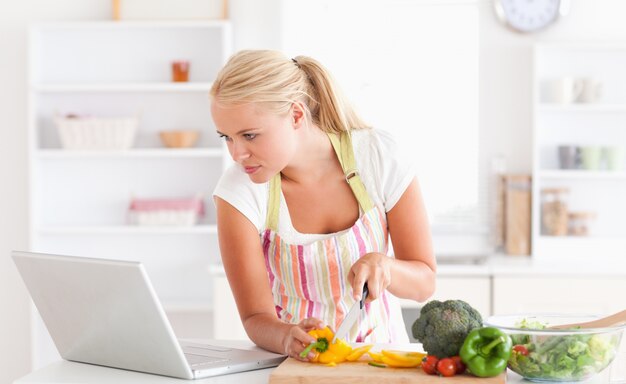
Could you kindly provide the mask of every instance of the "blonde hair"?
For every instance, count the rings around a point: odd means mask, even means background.
[[[270,50],[243,50],[233,55],[219,73],[210,91],[210,98],[221,105],[237,105],[251,103],[259,104],[271,111],[279,114],[288,113],[293,103],[302,103],[306,109],[307,117],[322,130],[329,133],[336,133],[356,129],[368,128],[339,90],[331,75],[318,61],[306,56],[298,56],[293,59],[289,59],[279,52]]]

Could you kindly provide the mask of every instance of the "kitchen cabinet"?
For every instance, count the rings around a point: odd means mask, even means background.
[[[586,43],[542,43],[534,47],[533,96],[533,177],[532,200],[532,255],[538,261],[586,261],[592,260],[616,261],[626,255],[626,228],[623,223],[626,213],[623,197],[626,193],[626,178],[624,153],[626,149],[626,72],[622,71],[626,63],[626,42],[590,42]]]
[[[197,313],[203,316],[211,309],[211,285],[206,266],[220,261],[211,193],[228,161],[228,155],[215,131],[210,115],[208,93],[212,81],[231,53],[230,22],[218,21],[142,22],[76,22],[41,24],[30,29],[29,56],[30,61],[28,122],[29,126],[30,204],[30,250],[42,252],[140,261],[145,265],[158,295],[174,319],[178,313]],[[131,148],[103,149],[65,149],[55,123],[55,118],[69,115],[88,116],[95,118],[138,118],[139,122]],[[132,198],[179,198],[202,196],[206,213],[195,226],[139,226],[129,224],[128,208]],[[162,130],[195,130],[201,133],[194,148],[174,149],[165,147],[158,137]],[[56,357],[46,331],[34,311],[35,368]],[[172,61],[189,61],[189,82],[172,82]]]
[[[597,276],[590,277],[578,276],[497,276],[493,277],[493,313],[499,315],[536,312],[545,313],[584,314],[608,314],[622,310],[626,307],[626,297],[618,292],[626,292],[626,279],[622,276],[601,277]]]

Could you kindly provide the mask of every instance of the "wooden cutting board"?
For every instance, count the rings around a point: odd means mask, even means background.
[[[306,384],[335,383],[348,384],[352,383],[359,384],[367,383],[404,384],[416,383],[427,384],[445,384],[464,383],[487,384],[499,384],[506,383],[506,374],[504,373],[496,377],[488,378],[479,378],[466,374],[449,377],[440,377],[436,375],[428,375],[418,368],[382,368],[371,366],[362,361],[356,362],[344,362],[332,367],[324,365],[299,361],[289,357],[273,371],[269,379],[269,384],[291,384],[295,383]]]

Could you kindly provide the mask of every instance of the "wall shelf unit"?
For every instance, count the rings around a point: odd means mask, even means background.
[[[592,262],[625,260],[626,256],[626,228],[622,225],[626,214],[623,198],[626,194],[626,165],[624,157],[626,150],[626,72],[622,71],[626,63],[626,44],[622,42],[586,42],[582,43],[542,43],[534,46],[533,101],[533,145],[532,254],[536,260],[552,262],[576,259]],[[572,228],[582,223],[581,233]]]
[[[587,171],[565,170],[546,170],[544,171],[539,171],[537,176],[543,179],[559,179],[582,180],[626,180],[626,172],[620,171]]]
[[[217,158],[221,159],[224,155],[224,150],[221,148],[203,148],[177,149],[146,148],[142,149],[137,149],[114,151],[116,150],[75,150],[69,151],[61,149],[42,149],[37,152],[40,159],[47,159],[51,160],[58,159],[70,159],[107,158],[126,158],[130,159],[137,158],[169,158],[173,159],[180,158]]]
[[[198,225],[190,227],[152,227],[124,225],[116,226],[73,226],[42,227],[37,229],[37,232],[43,235],[53,235],[57,234],[74,235],[82,235],[86,234],[95,235],[101,234],[106,235],[112,234],[127,235],[168,235],[191,234],[203,235],[208,234],[214,235],[217,234],[217,225]]]
[[[562,105],[550,103],[542,103],[538,105],[538,111],[541,112],[568,113],[576,112],[585,113],[604,113],[611,112],[622,113],[626,113],[626,104],[613,104],[591,105],[584,105],[586,104],[578,105],[574,104],[566,105]]]
[[[197,82],[199,83],[129,83],[107,84],[40,84],[31,86],[34,91],[44,93],[72,93],[103,92],[199,92],[208,93],[212,85],[211,83]]]
[[[215,215],[211,193],[223,170],[230,161],[224,145],[216,133],[210,115],[208,95],[212,82],[231,53],[231,24],[227,21],[125,22],[92,22],[43,23],[31,26],[29,38],[29,96],[30,250],[40,252],[139,261],[145,265],[157,293],[169,310],[196,310],[205,313],[212,308],[212,286],[206,266],[220,262]],[[100,118],[137,117],[139,122],[131,149],[64,149],[54,119],[68,114]],[[205,214],[195,226],[137,226],[129,224],[128,209],[132,198],[179,198],[204,196]],[[44,365],[58,357],[45,328],[34,310],[34,368]],[[159,137],[160,130],[199,130],[200,135],[195,147],[182,149],[165,148]],[[177,60],[190,61],[189,82],[171,82],[171,63]]]

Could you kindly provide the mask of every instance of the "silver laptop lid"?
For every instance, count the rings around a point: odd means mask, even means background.
[[[183,378],[194,377],[151,284],[144,268],[140,263],[13,251],[12,256],[38,310],[61,356],[68,360]]]

